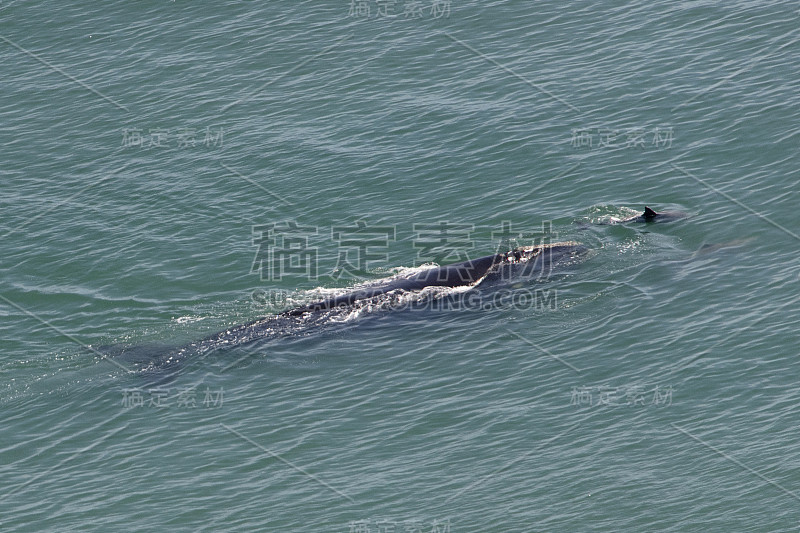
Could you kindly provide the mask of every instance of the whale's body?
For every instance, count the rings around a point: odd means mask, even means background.
[[[232,327],[197,341],[177,347],[139,345],[132,347],[109,346],[99,348],[137,368],[144,374],[155,374],[156,379],[172,379],[163,375],[165,371],[178,368],[188,357],[202,356],[216,351],[266,340],[306,333],[316,328],[341,321],[342,314],[374,304],[380,309],[394,309],[438,295],[436,290],[426,293],[428,289],[443,288],[446,296],[448,287],[469,290],[479,286],[530,279],[542,281],[552,274],[561,274],[564,266],[577,263],[589,250],[580,243],[570,241],[535,246],[521,247],[508,251],[458,263],[419,270],[363,285],[347,293],[303,305]]]
[[[379,286],[352,292],[341,296],[309,304],[286,312],[294,316],[316,311],[351,305],[358,301],[397,291],[421,291],[428,287],[457,287],[470,286],[482,281],[492,281],[515,278],[546,277],[555,265],[563,264],[586,253],[587,249],[581,244],[574,242],[562,242],[539,246],[521,247],[507,252],[425,270],[412,276],[397,278]]]
[[[331,311],[344,310],[388,296],[420,292],[433,287],[471,287],[481,283],[491,283],[505,280],[531,278],[543,278],[551,274],[554,268],[575,262],[587,253],[588,249],[579,243],[570,241],[534,246],[522,247],[506,252],[448,265],[431,268],[406,276],[397,276],[382,283],[367,286],[332,298],[320,300],[224,330],[193,344],[202,351],[251,342],[275,333],[288,323],[299,320],[313,320],[315,316]]]

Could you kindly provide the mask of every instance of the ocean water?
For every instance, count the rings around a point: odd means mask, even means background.
[[[800,133],[800,6],[795,2],[627,2],[415,1],[46,3],[0,2],[0,172],[3,188],[0,197],[0,528],[4,531],[437,531],[794,531],[800,529],[798,226],[797,193]],[[142,372],[148,358],[241,323],[269,315],[320,293],[332,294],[429,264],[487,255],[499,248],[504,234],[515,244],[575,240],[592,249],[585,261],[546,279],[509,284],[494,305],[359,310],[320,324]],[[645,206],[690,215],[670,224],[618,225],[603,223],[639,213]],[[462,302],[452,294],[436,302]]]

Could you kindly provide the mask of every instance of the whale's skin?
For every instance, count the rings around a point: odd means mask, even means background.
[[[582,244],[570,241],[537,246],[519,247],[511,251],[426,270],[406,278],[398,278],[384,285],[354,292],[326,300],[309,304],[286,312],[294,316],[316,311],[351,305],[357,301],[371,298],[394,291],[419,291],[429,287],[455,287],[472,285],[479,281],[516,277],[529,277],[533,274],[542,277],[555,265],[583,255],[588,251]]]
[[[550,274],[553,267],[574,262],[588,253],[588,247],[573,241],[568,241],[534,246],[520,247],[509,251],[449,265],[427,269],[409,276],[399,276],[379,285],[371,286],[331,298],[314,302],[227,329],[193,344],[197,348],[213,349],[217,347],[238,345],[264,337],[266,332],[272,332],[281,321],[299,319],[330,310],[344,309],[385,294],[421,291],[428,287],[467,287],[478,283],[534,277],[543,278]]]
[[[423,299],[427,297],[423,291],[428,288],[464,287],[466,291],[480,286],[531,279],[542,281],[552,274],[561,274],[567,271],[566,266],[580,262],[589,252],[587,247],[577,242],[569,241],[518,248],[508,251],[458,263],[419,270],[407,275],[400,275],[366,285],[345,294],[314,302],[234,326],[199,340],[177,347],[143,345],[131,347],[110,346],[101,348],[110,355],[138,368],[140,373],[155,380],[154,384],[169,383],[177,374],[183,361],[190,357],[202,357],[214,352],[248,344],[293,335],[327,325],[331,317],[374,302],[382,309],[396,309],[403,305],[402,295],[420,293]]]

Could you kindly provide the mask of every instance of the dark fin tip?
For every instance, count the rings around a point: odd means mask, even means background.
[[[655,212],[655,211],[648,207],[645,207],[645,209],[643,214],[643,218],[648,219],[654,218],[659,214]]]

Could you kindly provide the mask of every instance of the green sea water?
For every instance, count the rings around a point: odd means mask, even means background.
[[[42,3],[21,0],[0,3],[0,496],[0,531],[316,531],[345,532],[602,531],[795,531],[800,529],[798,195],[800,124],[800,6],[795,2],[625,2],[417,1]],[[362,309],[317,327],[299,328],[250,344],[194,357],[144,374],[138,354],[151,356],[288,307],[321,292],[331,295],[429,263],[489,255],[505,243],[530,244],[538,239],[579,241],[592,250],[584,262],[553,278],[508,286],[504,305],[398,310]],[[644,206],[690,215],[670,224],[612,225],[602,223],[639,213]]]

